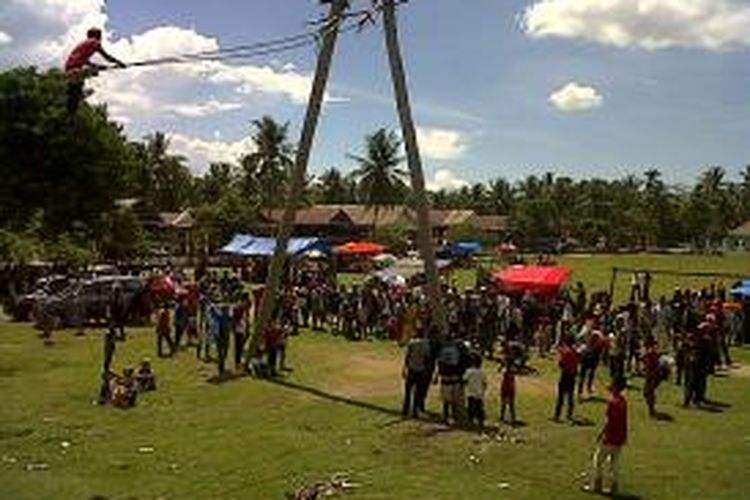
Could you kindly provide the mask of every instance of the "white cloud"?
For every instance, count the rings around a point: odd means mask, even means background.
[[[522,27],[529,36],[536,38],[556,37],[572,39],[581,39],[618,47],[634,46],[649,50],[654,50],[672,47],[688,47],[715,50],[738,48],[750,46],[750,6],[746,0],[538,0],[525,9],[522,18]]]
[[[85,32],[92,27],[102,27],[106,24],[105,0],[4,0],[0,12],[0,30],[12,39],[13,51],[9,56],[14,58],[16,63],[25,64],[61,65],[66,51],[85,36]]]
[[[453,191],[469,185],[469,183],[463,179],[460,178],[450,170],[446,169],[441,169],[436,171],[433,180],[426,183],[426,189],[433,192],[442,190]]]
[[[204,102],[192,104],[178,104],[170,106],[167,109],[177,115],[186,117],[195,118],[202,117],[234,110],[241,109],[244,105],[239,102],[225,102],[213,99]]]
[[[11,43],[13,39],[10,35],[2,31],[0,31],[0,46]]]
[[[466,139],[461,132],[453,130],[434,128],[417,128],[417,137],[421,154],[427,158],[442,160],[454,159],[463,155],[467,148]]]
[[[240,157],[253,151],[253,144],[251,138],[247,137],[234,141],[208,140],[174,132],[170,137],[170,148],[173,153],[183,155],[189,160],[193,173],[200,175],[206,172],[210,163],[215,162],[223,162],[236,163]]]
[[[603,102],[603,97],[595,87],[574,82],[568,83],[551,94],[548,100],[557,109],[564,112],[579,112],[591,110],[602,106]]]

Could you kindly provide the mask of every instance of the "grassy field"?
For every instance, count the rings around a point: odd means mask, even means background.
[[[583,282],[589,291],[608,290],[612,274],[612,267],[685,272],[739,274],[750,280],[750,252],[732,253],[723,256],[693,255],[663,255],[641,254],[612,255],[604,254],[570,254],[561,256],[558,260],[558,264],[573,269],[571,281],[573,285],[577,281]],[[729,287],[734,280],[726,278],[690,277],[682,276],[668,276],[653,274],[652,289],[654,297],[664,294],[670,296],[675,286],[695,289],[715,283]],[[474,271],[456,270],[449,273],[449,279],[460,289],[475,286],[475,275]],[[626,273],[619,272],[615,285],[615,300],[620,301],[626,299],[629,293],[631,276]],[[342,283],[349,285],[361,283],[367,276],[362,274],[340,273],[339,278]]]
[[[156,360],[152,330],[134,330],[116,354],[116,367],[133,365],[144,356],[152,356],[159,381],[159,391],[143,396],[136,408],[125,410],[94,406],[101,355],[100,331],[92,331],[81,339],[68,332],[57,332],[54,346],[44,347],[28,325],[0,322],[0,498],[279,498],[292,489],[347,471],[360,486],[349,495],[354,498],[587,498],[579,489],[604,412],[604,403],[593,400],[577,407],[576,415],[594,424],[577,426],[551,423],[556,372],[551,360],[532,360],[541,374],[520,378],[518,412],[526,426],[508,431],[517,441],[482,438],[477,433],[447,429],[434,423],[406,421],[398,416],[401,394],[399,347],[387,342],[352,343],[326,334],[304,333],[290,342],[289,364],[294,370],[278,383],[241,378],[218,385],[209,382],[215,367],[196,361],[192,352],[182,352],[174,359]],[[750,487],[746,464],[750,453],[750,351],[735,350],[740,365],[726,376],[710,380],[709,397],[730,405],[717,412],[681,408],[678,388],[668,382],[659,390],[659,407],[674,421],[649,421],[636,378],[629,393],[631,426],[630,443],[623,456],[623,489],[629,496],[645,498],[745,498]],[[717,261],[702,259],[676,264],[673,257],[647,260],[650,267],[679,266],[750,273],[750,262],[735,256]],[[601,286],[613,261],[596,258],[566,260],[588,286]],[[489,415],[496,421],[498,383],[493,365],[485,366],[492,379],[489,395]],[[438,412],[437,391],[430,391],[429,408]],[[606,374],[601,371],[597,387],[602,397]],[[618,266],[635,265],[618,259]],[[470,281],[470,273],[459,278]]]

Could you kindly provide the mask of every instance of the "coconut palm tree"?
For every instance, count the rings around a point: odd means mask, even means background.
[[[277,241],[261,303],[259,316],[249,343],[249,347],[251,354],[258,347],[261,336],[271,318],[285,265],[287,245],[294,226],[296,211],[307,182],[307,167],[324,97],[331,66],[340,23],[349,5],[348,0],[331,0],[323,3],[330,3],[330,8],[316,67],[300,139],[291,170],[284,210],[278,230]]]
[[[336,168],[330,168],[318,177],[318,191],[319,201],[324,204],[344,204],[356,202],[355,190],[356,186],[351,177],[345,176]]]
[[[186,157],[179,155],[169,154],[170,138],[161,132],[156,132],[145,137],[146,146],[140,149],[141,161],[143,170],[140,174],[143,191],[149,201],[153,203],[158,210],[165,211],[175,211],[183,208],[190,196],[192,187],[192,177],[189,170],[185,165]]]
[[[403,203],[405,198],[407,187],[404,180],[407,174],[403,169],[399,168],[404,159],[400,154],[401,142],[395,132],[381,128],[373,134],[365,137],[365,152],[364,156],[348,155],[358,163],[359,167],[352,175],[358,186],[359,198],[367,208],[374,210],[373,232],[377,225],[378,215],[381,209],[390,208]]]
[[[256,150],[242,158],[241,163],[245,176],[245,192],[257,192],[260,196],[261,206],[268,207],[278,206],[288,182],[292,163],[293,148],[288,138],[289,123],[280,124],[269,116],[254,120],[251,123],[253,129],[252,140]]]
[[[416,129],[411,112],[405,72],[399,44],[395,0],[381,0],[380,7],[382,7],[386,48],[389,62],[397,109],[402,130],[411,180],[415,207],[417,215],[417,242],[425,267],[425,273],[427,280],[427,294],[433,316],[442,334],[448,330],[442,304],[438,273],[432,239],[432,231],[429,216],[429,201],[425,187],[424,175],[416,135]]]

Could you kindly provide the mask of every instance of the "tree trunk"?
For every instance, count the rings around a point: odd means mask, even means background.
[[[277,241],[261,303],[258,319],[254,326],[253,334],[249,343],[250,352],[246,366],[259,345],[261,337],[271,318],[275,305],[287,256],[287,248],[289,239],[293,230],[300,196],[304,188],[307,168],[311,149],[318,122],[339,30],[339,24],[348,5],[348,0],[334,0],[331,4],[323,38],[323,42],[318,58],[316,70],[300,140],[296,153],[283,214],[278,230]]]
[[[384,27],[387,51],[399,118],[401,125],[414,196],[417,216],[417,242],[424,264],[427,281],[427,293],[433,320],[443,336],[447,333],[447,324],[441,298],[441,290],[432,239],[432,230],[429,218],[430,205],[425,188],[424,175],[417,141],[415,125],[412,117],[404,67],[400,51],[394,0],[383,0]]]

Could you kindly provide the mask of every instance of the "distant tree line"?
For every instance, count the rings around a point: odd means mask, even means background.
[[[83,106],[74,120],[65,113],[65,79],[59,71],[40,72],[31,67],[0,72],[0,262],[23,262],[35,257],[79,264],[96,257],[121,259],[142,256],[148,246],[148,236],[132,213],[117,206],[116,199],[138,198],[156,211],[177,211],[191,206],[198,225],[198,238],[222,242],[235,232],[256,226],[264,209],[281,207],[295,145],[289,139],[289,124],[282,124],[267,116],[251,121],[252,150],[233,163],[214,163],[199,177],[192,176],[186,158],[170,153],[168,136],[157,131],[138,142],[127,137],[121,126],[110,119],[106,107]],[[573,238],[588,246],[604,241],[610,246],[633,245],[664,246],[687,242],[699,245],[718,243],[733,228],[750,217],[750,165],[742,171],[739,182],[729,182],[724,167],[709,167],[692,187],[666,185],[657,169],[615,180],[593,179],[576,180],[548,173],[513,183],[501,178],[451,191],[442,190],[431,194],[434,208],[472,209],[481,214],[509,215],[516,240],[524,243],[544,239]],[[348,175],[333,166],[310,180],[299,205],[363,203],[373,208],[376,214],[381,208],[411,203],[399,136],[383,128],[366,137],[361,151],[348,157],[358,166]]]

